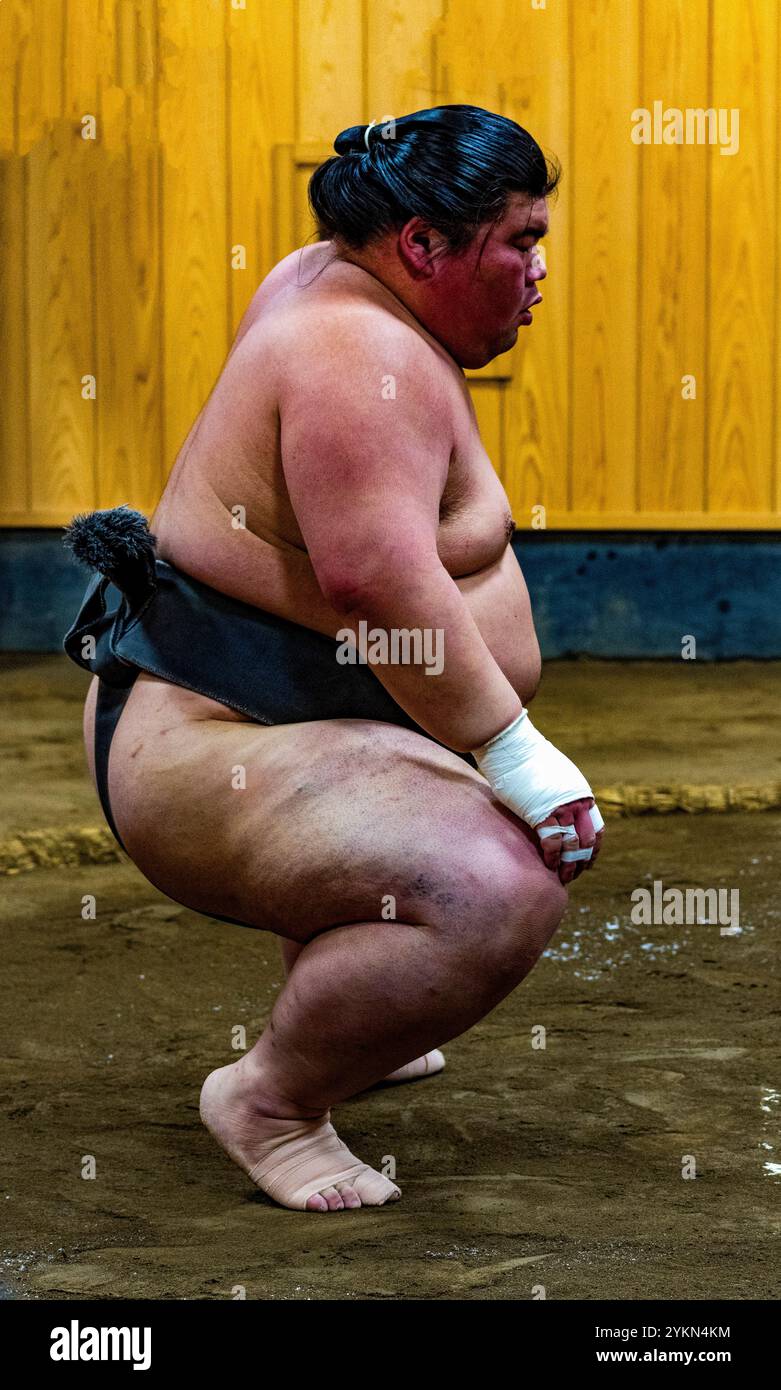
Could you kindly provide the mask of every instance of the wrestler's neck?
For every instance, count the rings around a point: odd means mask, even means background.
[[[330,244],[336,259],[356,266],[370,274],[427,335],[439,343],[462,370],[465,364],[460,359],[460,354],[446,331],[447,305],[435,275],[414,272],[405,261],[394,238],[390,236],[358,250],[349,247],[335,239]]]

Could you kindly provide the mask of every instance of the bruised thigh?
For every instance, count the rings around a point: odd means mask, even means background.
[[[338,923],[381,919],[390,910],[397,921],[427,923],[440,918],[456,930],[491,896],[544,892],[549,879],[530,831],[494,800],[483,778],[459,757],[411,730],[367,720],[332,720],[266,727],[255,724],[205,698],[142,674],[134,686],[113,738],[108,787],[118,829],[132,859],[149,879],[171,897],[201,911],[232,917],[301,942]]]

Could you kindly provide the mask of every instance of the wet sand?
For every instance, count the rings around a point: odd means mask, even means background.
[[[267,1019],[283,977],[272,937],[206,919],[164,899],[128,862],[23,873],[4,880],[0,966],[2,970],[4,1135],[0,1282],[7,1298],[229,1299],[243,1286],[248,1299],[531,1299],[540,1284],[552,1299],[777,1298],[781,1168],[779,1035],[777,846],[781,815],[722,815],[618,819],[598,871],[583,876],[571,892],[571,906],[549,950],[525,983],[478,1027],[446,1047],[447,1070],[435,1079],[368,1092],[335,1111],[338,1128],[353,1150],[375,1166],[391,1154],[404,1200],[386,1209],[320,1216],[287,1212],[273,1206],[218,1149],[198,1121],[198,1091],[207,1070],[232,1058],[231,1029],[243,1024],[250,1044]],[[740,934],[722,936],[718,925],[633,926],[629,893],[656,878],[671,886],[740,888]],[[97,920],[80,919],[84,894],[97,897]],[[681,1177],[685,1154],[695,1157],[696,1179]],[[531,1047],[532,1028],[547,1031],[545,1050]],[[95,1157],[95,1179],[81,1176],[85,1154]]]

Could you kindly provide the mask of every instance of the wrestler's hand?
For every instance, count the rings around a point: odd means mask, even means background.
[[[586,870],[592,867],[601,847],[605,827],[596,829],[602,819],[592,797],[587,797],[561,806],[536,827],[545,864],[549,869],[557,871],[562,883],[567,884]],[[581,849],[591,849],[591,858],[579,860],[562,859],[562,850],[568,854]],[[596,813],[592,817],[592,807]]]
[[[599,848],[603,823],[590,786],[573,762],[552,745],[533,725],[525,708],[512,723],[484,745],[472,751],[478,766],[499,800],[538,833],[544,859],[548,867],[557,869],[562,882],[570,882],[585,864],[593,860],[594,850]],[[572,826],[569,835],[558,827]]]

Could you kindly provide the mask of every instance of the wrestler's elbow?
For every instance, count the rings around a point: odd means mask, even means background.
[[[341,615],[382,620],[399,606],[414,598],[409,577],[409,561],[405,555],[394,553],[389,555],[368,553],[362,556],[345,557],[317,566],[316,573],[318,583],[326,599],[333,609]],[[418,599],[422,580],[417,580]]]
[[[374,579],[343,571],[322,573],[318,575],[318,583],[325,598],[332,608],[342,616],[362,616],[375,612],[379,605],[381,594],[387,591],[387,583],[383,586],[377,583]]]

